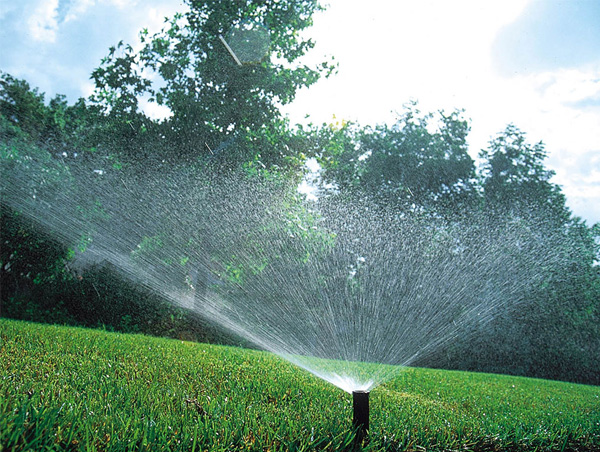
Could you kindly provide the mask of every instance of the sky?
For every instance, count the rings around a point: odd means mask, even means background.
[[[590,224],[600,221],[600,0],[362,0],[326,0],[328,8],[315,16],[314,26],[306,32],[317,44],[305,61],[315,63],[334,55],[340,67],[337,74],[299,92],[293,104],[283,107],[292,122],[332,122],[333,118],[355,121],[362,125],[393,122],[408,102],[417,101],[421,111],[464,109],[472,127],[469,139],[472,157],[511,122],[523,130],[532,144],[543,140],[549,155],[545,165],[556,172],[553,181],[561,186],[571,210]],[[89,76],[108,52],[108,48],[121,40],[136,46],[141,28],[158,31],[166,18],[186,8],[181,0],[3,0],[0,4],[0,69],[37,87],[50,98],[58,93],[67,95],[69,102],[91,94],[93,86]],[[148,113],[161,114],[158,110],[148,109]]]

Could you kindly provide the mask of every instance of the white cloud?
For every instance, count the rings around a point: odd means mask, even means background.
[[[94,6],[96,0],[74,0],[70,6],[70,7],[66,13],[64,18],[64,22],[68,22],[73,21],[78,19],[87,12],[90,8]]]
[[[590,68],[586,70],[576,69],[566,69],[547,74],[539,74],[534,78],[543,80],[543,87],[541,87],[545,96],[550,97],[563,104],[575,103],[600,95],[600,64],[598,68]]]
[[[112,4],[116,6],[121,9],[130,8],[134,8],[138,6],[138,1],[136,0],[104,0],[104,3]]]
[[[28,28],[31,38],[35,41],[39,41],[53,43],[56,39],[56,35],[58,28],[58,14],[57,10],[58,6],[58,0],[40,0],[33,10],[27,21]]]
[[[457,2],[437,1],[410,2],[370,1],[368,7],[359,0],[345,0],[332,3],[329,9],[315,19],[315,25],[309,32],[318,44],[308,61],[317,62],[324,55],[334,55],[339,62],[339,74],[331,80],[323,81],[300,96],[295,107],[286,109],[300,118],[309,113],[318,121],[335,115],[370,123],[390,120],[390,111],[400,109],[409,99],[418,99],[425,107],[435,103],[434,109],[463,107],[471,93],[482,87],[492,70],[489,49],[498,29],[517,16],[527,2],[518,0],[499,2],[461,1]]]

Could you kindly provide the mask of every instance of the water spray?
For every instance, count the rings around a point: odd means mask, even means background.
[[[77,246],[85,236],[92,245],[79,265],[83,269],[95,262],[109,263],[141,287],[148,288],[183,308],[190,309],[237,335],[294,363],[353,395],[353,430],[359,443],[369,435],[369,390],[390,379],[403,369],[396,363],[413,364],[415,359],[431,352],[509,308],[506,300],[526,300],[528,291],[546,278],[546,270],[560,264],[549,241],[538,236],[543,223],[511,216],[499,223],[498,217],[469,212],[457,223],[422,215],[398,216],[367,200],[346,202],[337,197],[319,203],[311,217],[291,222],[288,192],[268,178],[249,178],[244,174],[205,171],[202,166],[166,165],[157,178],[131,171],[101,177],[82,161],[69,167],[36,151],[5,164],[0,184],[2,203],[32,219],[67,246]],[[190,284],[192,264],[185,264],[181,256],[192,256],[215,280],[200,290]],[[239,268],[248,270],[241,285],[228,271],[233,255]],[[83,210],[79,209],[79,193],[103,206],[98,214],[90,201]],[[242,63],[260,60],[245,59],[229,37],[226,43]],[[316,228],[315,235],[305,236],[306,228]],[[121,189],[122,176],[130,183]],[[55,176],[46,181],[49,168]],[[309,213],[314,206],[301,204]],[[254,271],[258,262],[264,262],[259,271]],[[161,237],[170,237],[163,247]]]
[[[367,435],[369,428],[369,391],[357,390],[352,392],[353,400],[353,428],[357,430],[356,442],[362,442]]]

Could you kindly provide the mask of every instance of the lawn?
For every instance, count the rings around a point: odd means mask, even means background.
[[[351,428],[352,408],[350,395],[267,352],[70,327],[51,326],[0,319],[0,451],[25,450],[146,451],[305,450],[352,450],[354,434]],[[600,387],[500,375],[407,368],[396,379],[374,389],[371,395],[371,433],[363,450],[560,451],[600,451]]]

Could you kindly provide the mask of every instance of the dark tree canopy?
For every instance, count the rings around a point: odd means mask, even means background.
[[[391,126],[385,125],[360,129],[350,124],[344,124],[340,127],[324,128],[324,139],[327,143],[321,147],[320,160],[325,169],[324,180],[344,190],[363,192],[380,199],[385,203],[403,209],[417,209],[443,206],[457,208],[458,204],[466,202],[474,196],[475,169],[473,160],[468,153],[467,139],[469,125],[460,112],[421,115],[413,104]]]
[[[544,211],[553,211],[562,223],[567,220],[570,214],[565,205],[565,198],[558,186],[551,182],[554,172],[546,168],[544,162],[547,156],[546,148],[542,142],[531,144],[527,142],[525,133],[512,124],[507,126],[505,130],[490,141],[488,148],[481,151],[479,156],[482,160],[481,181],[487,203],[497,206],[504,206],[523,211],[534,209],[540,209]]]

